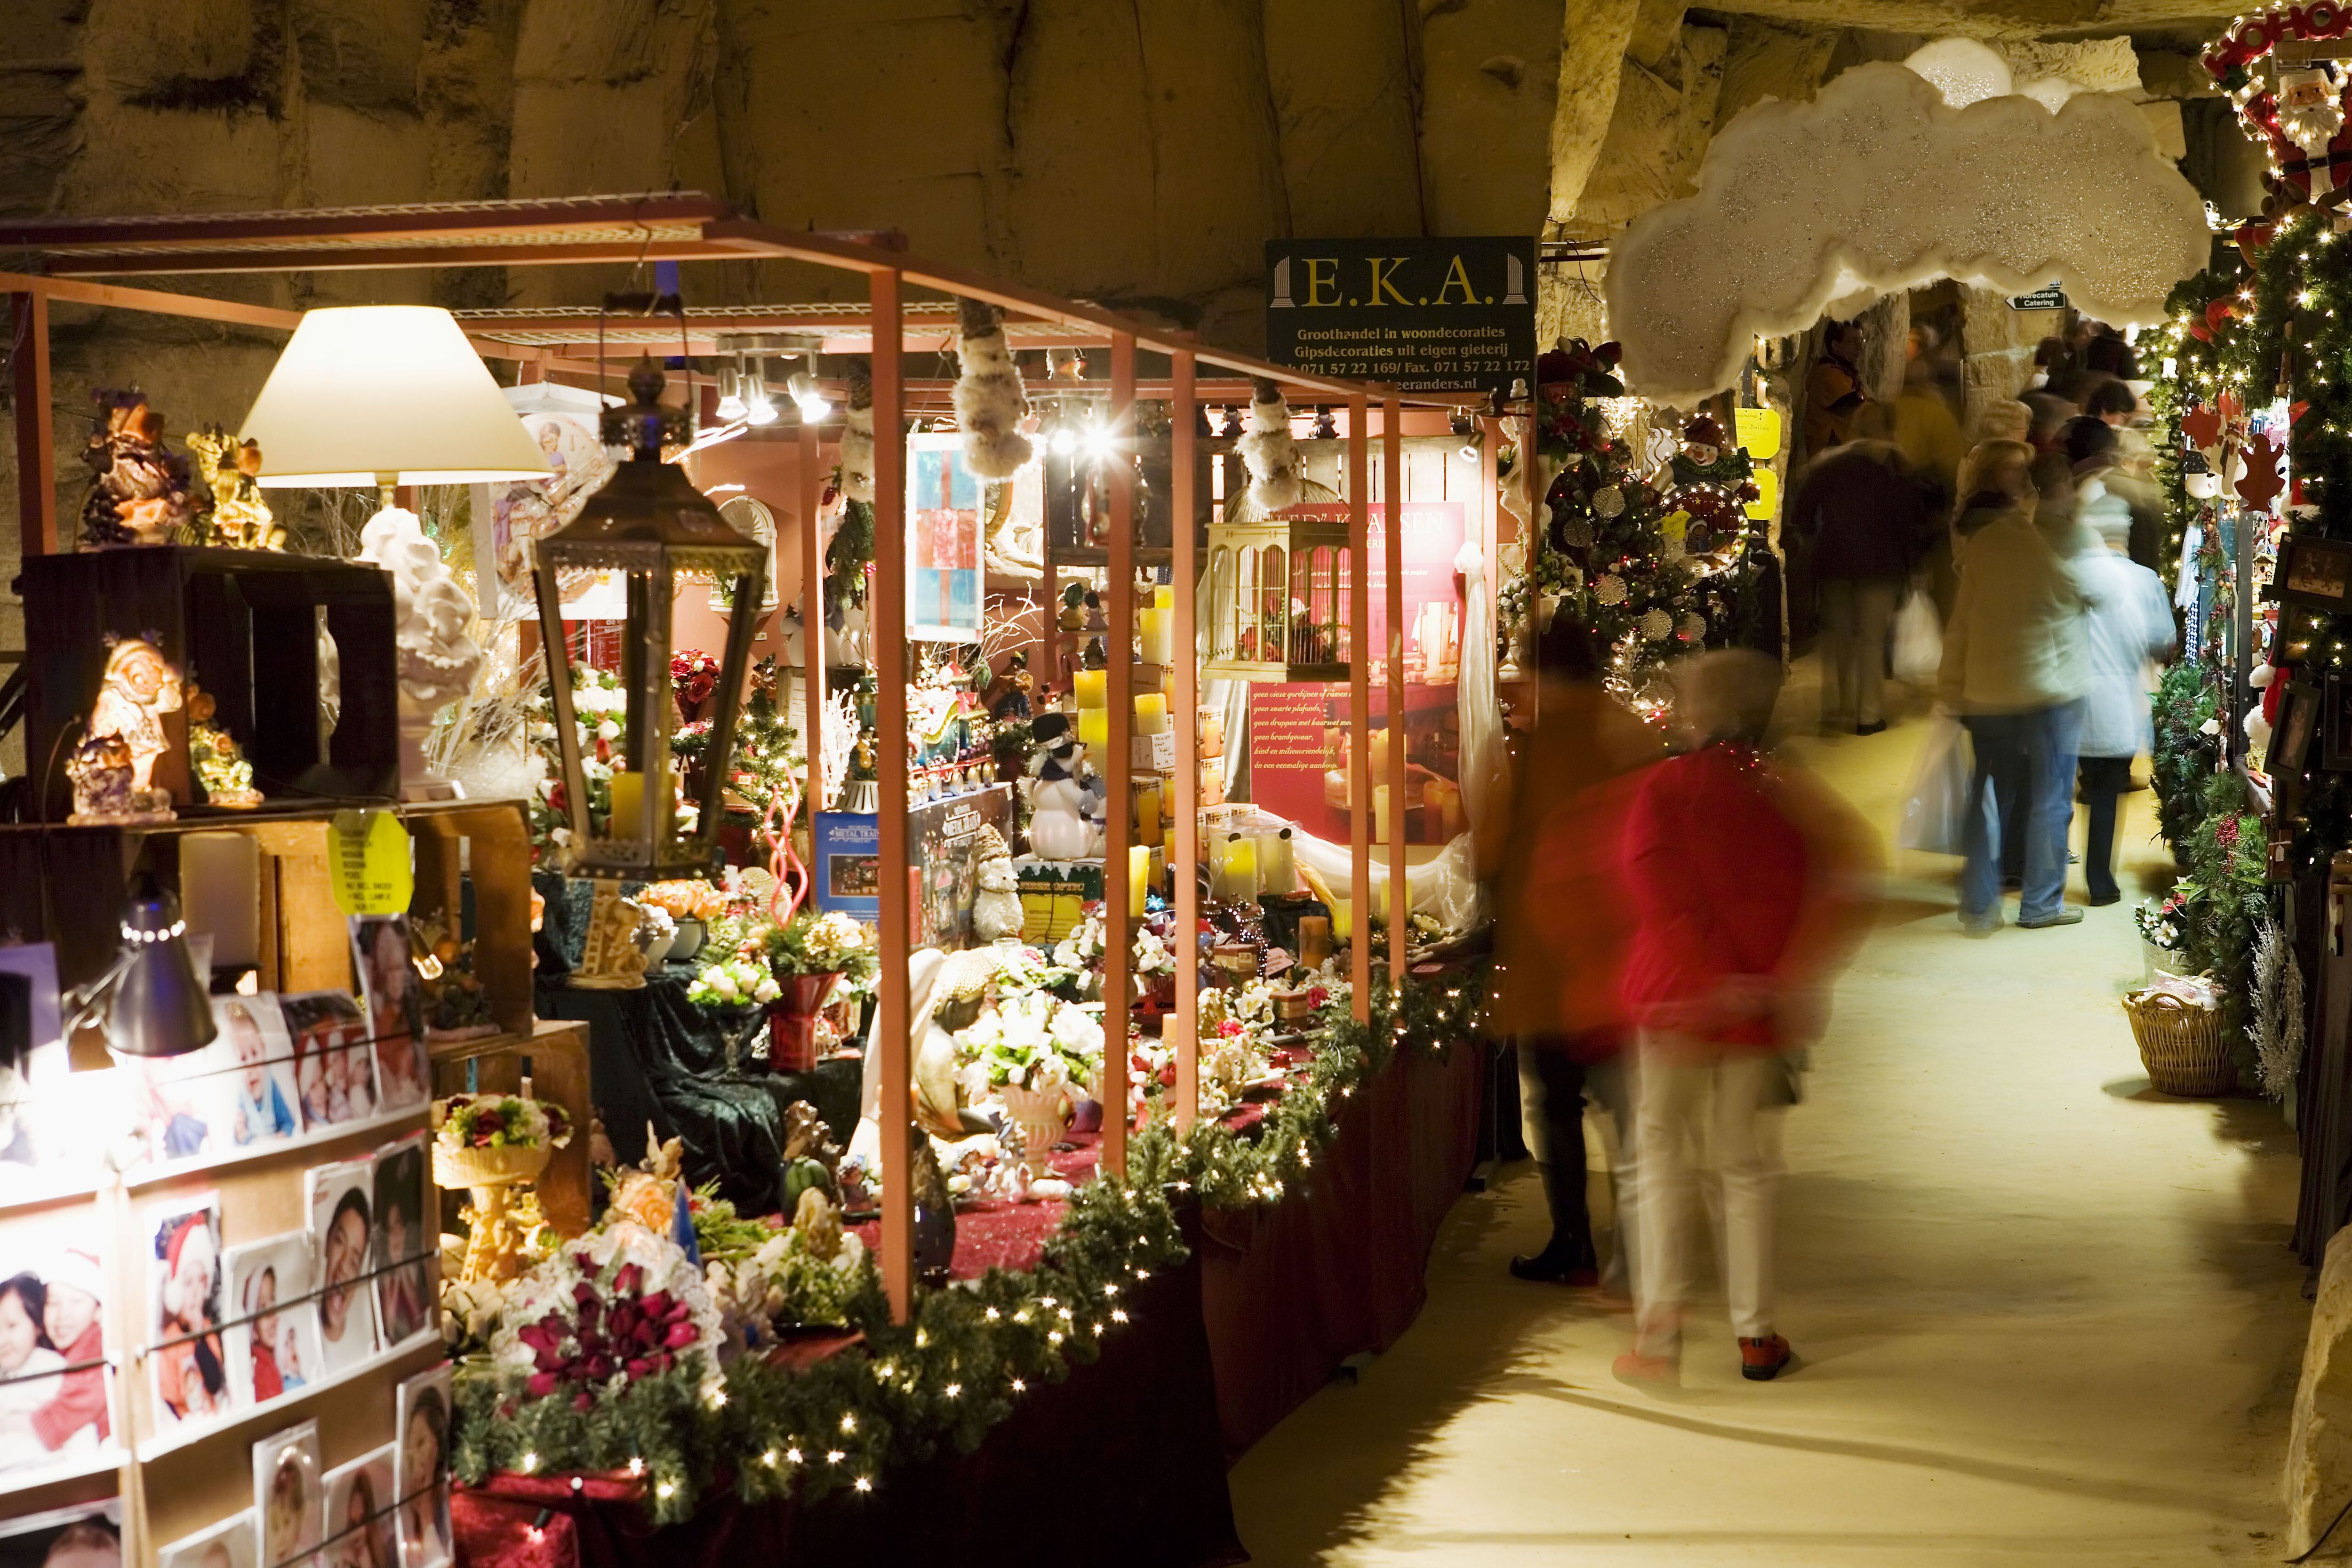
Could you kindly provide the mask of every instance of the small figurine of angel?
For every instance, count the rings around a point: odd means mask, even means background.
[[[183,708],[182,678],[150,640],[137,638],[112,640],[100,689],[88,724],[87,737],[68,762],[68,776],[75,781],[76,809],[68,820],[74,824],[163,822],[176,818],[170,794],[152,785],[154,764],[166,748],[162,715]]]

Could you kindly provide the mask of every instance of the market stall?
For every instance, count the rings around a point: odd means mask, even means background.
[[[597,1555],[607,1541],[516,1510],[548,1489],[600,1531],[682,1530],[678,1542],[980,1533],[982,1493],[1039,1473],[1046,1442],[1220,1498],[1219,1394],[1262,1386],[1270,1411],[1408,1321],[1433,1225],[1468,1169],[1477,975],[1403,981],[1410,952],[1475,947],[1465,799],[1491,759],[1498,458],[1505,424],[1206,351],[1117,317],[852,242],[768,230],[679,195],[551,204],[18,226],[39,270],[12,275],[27,574],[100,571],[121,589],[47,596],[29,731],[52,764],[17,807],[38,873],[12,888],[72,984],[108,948],[84,929],[120,897],[83,867],[151,868],[190,906],[251,905],[285,949],[253,964],[259,981],[320,987],[415,983],[431,1049],[445,1318],[459,1368],[446,1437],[468,1551]],[[244,427],[189,443],[215,504],[175,510],[188,462],[132,394],[103,405],[79,551],[65,553],[49,463],[47,313],[52,301],[189,316],[292,334]],[[866,274],[868,306],[688,306],[668,274],[591,312],[289,311],[86,280],[106,275],[790,258]],[[1309,1304],[1257,1268],[1286,1247],[1340,1244],[1370,1202],[1379,1289],[1367,1332],[1264,1354]],[[147,832],[170,816],[264,846],[258,872],[97,847],[68,812]],[[336,484],[380,492],[353,566],[307,554],[316,518],[267,504]],[[159,626],[155,659],[204,680],[211,708],[179,720],[103,642]],[[1299,764],[1312,825],[1224,795],[1226,755],[1267,778]],[[341,918],[404,921],[410,952],[291,911],[293,879],[326,867]],[[380,371],[452,340],[473,347],[425,398]],[[1149,1388],[1162,1420],[1149,1456],[1106,1439],[1127,1402]],[[951,384],[908,380],[906,355],[950,345],[963,367]],[[245,976],[218,948],[191,966],[200,994]],[[132,1506],[122,1522],[143,1563],[158,1545]],[[1019,355],[1048,358],[1032,405]]]

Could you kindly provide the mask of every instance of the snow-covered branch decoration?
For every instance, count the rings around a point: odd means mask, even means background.
[[[1250,478],[1249,501],[1263,514],[1297,504],[1305,498],[1303,466],[1289,424],[1290,414],[1280,388],[1270,379],[1254,378],[1250,430],[1236,446]]]
[[[2263,921],[2256,934],[2253,960],[2253,1016],[2249,1031],[2255,1047],[2258,1084],[2265,1097],[2283,1102],[2293,1090],[2305,1047],[2303,976],[2292,946],[2275,922]]]
[[[871,368],[863,361],[852,360],[849,366],[848,400],[839,453],[843,495],[847,500],[870,505],[875,498],[875,436]]]
[[[1694,195],[1638,217],[1613,248],[1604,287],[1609,318],[1622,336],[1625,374],[1633,392],[1682,407],[1734,384],[1757,339],[1803,331],[1827,311],[1845,316],[1885,295],[1947,277],[2014,296],[2056,281],[2085,316],[2118,325],[2159,322],[2171,285],[2205,266],[2210,242],[2199,195],[2158,150],[2141,110],[2116,93],[2077,92],[2056,112],[2021,94],[1989,97],[1956,109],[1915,71],[1885,62],[1857,66],[1830,82],[1810,104],[1765,100],[1741,111],[1709,145]]]
[[[953,404],[961,430],[964,457],[974,473],[985,479],[1011,478],[1033,456],[1033,445],[1017,428],[1028,407],[1023,383],[1002,325],[1002,311],[985,301],[959,299],[961,374],[953,390]]]

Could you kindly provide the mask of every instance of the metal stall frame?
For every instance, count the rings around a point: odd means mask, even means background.
[[[785,259],[865,276],[867,303],[803,302],[688,309],[684,353],[718,353],[721,334],[790,331],[830,353],[874,353],[877,720],[882,758],[905,757],[904,440],[909,395],[943,402],[947,383],[908,381],[902,356],[953,346],[955,300],[907,300],[909,287],[1000,306],[1014,347],[1108,346],[1112,363],[1110,415],[1124,431],[1139,396],[1170,399],[1174,448],[1176,679],[1178,987],[1174,1015],[1180,1126],[1198,1116],[1196,668],[1191,518],[1196,410],[1246,400],[1252,376],[1348,409],[1351,599],[1352,766],[1359,782],[1351,815],[1354,1016],[1369,1019],[1370,863],[1367,449],[1377,400],[1384,450],[1391,770],[1403,774],[1400,439],[1404,406],[1452,407],[1456,396],[1404,396],[1379,384],[1339,381],[1201,344],[1189,334],[908,254],[895,236],[793,231],[740,216],[728,203],[696,192],[563,198],[0,223],[0,247],[18,253],[22,270],[0,274],[10,301],[22,549],[27,556],[58,552],[48,313],[52,301],[292,331],[300,311],[104,281],[108,279]],[[677,352],[680,324],[604,322],[586,306],[459,311],[459,320],[484,357],[519,362],[522,380],[595,375],[597,363],[563,352],[597,341],[643,351]],[[884,1104],[905,1107],[909,1089],[906,769],[882,766],[880,796],[881,886],[879,1023]],[[882,1270],[893,1315],[904,1321],[913,1303],[911,1184],[891,1179],[882,1204]],[[814,426],[800,428],[803,626],[822,626],[822,562],[815,524]],[[1123,1178],[1127,1048],[1117,1029],[1107,1035],[1103,1176]],[[1112,663],[1108,799],[1124,804],[1132,770],[1130,666]],[[1391,982],[1403,975],[1407,883],[1402,792],[1392,788],[1389,865]],[[1118,587],[1131,577],[1133,499],[1125,464],[1113,468],[1111,575]],[[1107,931],[1121,932],[1127,915],[1126,814],[1114,809],[1106,860]],[[912,1122],[898,1114],[883,1118],[883,1160],[893,1173],[907,1170]],[[1124,994],[1129,942],[1107,940],[1106,994]],[[821,747],[820,679],[809,680],[807,722],[812,767]],[[1169,357],[1167,380],[1137,381],[1139,350]],[[1132,632],[1131,596],[1112,595],[1112,637]],[[1496,520],[1491,484],[1480,502],[1491,540]],[[821,636],[805,640],[822,668]],[[1199,380],[1204,363],[1225,374]]]

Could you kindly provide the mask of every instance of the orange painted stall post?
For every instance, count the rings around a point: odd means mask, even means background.
[[[1107,781],[1103,867],[1104,909],[1104,1048],[1100,1100],[1103,1110],[1099,1167],[1106,1175],[1123,1177],[1129,1120],[1128,1088],[1132,1000],[1129,979],[1135,925],[1144,911],[1130,906],[1129,854],[1135,652],[1132,424],[1135,390],[1134,338],[1123,332],[1112,336],[1110,400],[1105,422],[1114,458],[1106,467],[1109,508],[1107,600]]]
[[[1177,763],[1174,774],[1174,855],[1170,868],[1175,914],[1176,956],[1175,1007],[1162,1026],[1172,1037],[1177,1069],[1176,1126],[1188,1131],[1199,1115],[1198,984],[1199,969],[1199,770],[1198,652],[1195,622],[1197,584],[1195,357],[1190,351],[1179,350],[1171,353],[1171,445],[1173,719]]]
[[[1383,651],[1386,670],[1389,809],[1385,828],[1390,846],[1388,916],[1390,983],[1392,995],[1400,994],[1406,970],[1410,902],[1407,869],[1406,816],[1408,798],[1406,704],[1403,647],[1403,618],[1402,403],[1392,392],[1385,399],[1382,411],[1386,640]]]
[[[903,1322],[911,1312],[914,1268],[909,989],[910,896],[904,870],[909,864],[908,838],[905,455],[901,376],[900,273],[885,268],[870,273],[875,501],[874,657],[877,683],[876,724],[878,785],[878,942],[882,961],[877,981],[877,1022],[873,1047],[880,1052],[880,1140],[885,1182],[882,1204],[882,1271],[893,1316]],[[822,620],[809,634],[821,635]]]
[[[1370,760],[1370,652],[1367,432],[1369,407],[1366,394],[1350,391],[1348,402],[1347,497],[1349,511],[1349,677],[1352,722],[1349,727],[1350,826],[1350,971],[1352,1007],[1357,1021],[1369,1023],[1370,1013],[1370,929],[1372,902],[1370,895],[1370,826],[1372,797]]]
[[[825,809],[829,804],[824,797],[824,717],[829,696],[824,636],[825,614],[823,593],[824,548],[820,517],[822,485],[819,470],[819,430],[804,412],[799,421],[797,491],[802,549],[801,616],[802,620],[807,813]]]

